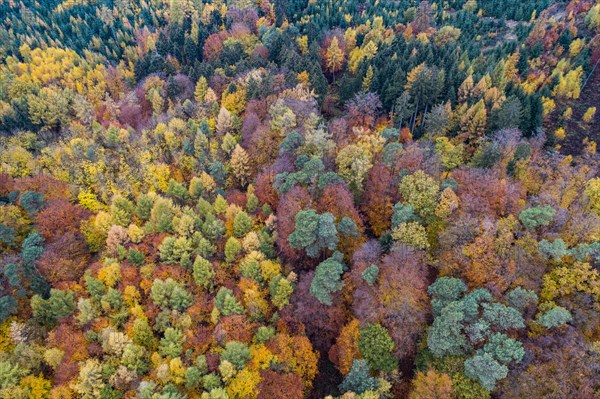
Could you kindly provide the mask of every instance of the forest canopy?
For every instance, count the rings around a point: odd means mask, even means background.
[[[329,0],[0,0],[0,398],[19,399],[434,399],[600,398],[600,180],[598,107],[600,103],[600,2],[596,0],[431,0],[427,1]]]

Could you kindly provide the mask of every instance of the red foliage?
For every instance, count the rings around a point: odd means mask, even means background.
[[[73,322],[68,321],[60,323],[49,335],[47,341],[48,347],[57,348],[65,352],[61,364],[58,366],[54,375],[54,384],[59,385],[66,384],[78,374],[79,368],[78,363],[85,360],[88,356],[87,342],[82,330]]]
[[[418,340],[426,328],[429,314],[429,298],[427,294],[428,278],[428,270],[424,262],[424,254],[405,247],[398,247],[388,255],[384,257],[379,265],[379,274],[376,285],[370,286],[364,281],[354,292],[353,309],[355,316],[362,322],[380,323],[389,330],[392,337],[396,344],[395,355],[401,358],[413,356],[416,352]]]
[[[203,48],[203,54],[205,59],[210,60],[215,60],[219,55],[223,48],[223,43],[227,37],[227,31],[220,31],[220,32],[209,35],[205,41]]]
[[[312,201],[309,193],[304,187],[296,186],[281,197],[277,210],[277,238],[276,242],[279,249],[285,256],[292,260],[297,260],[301,259],[303,252],[299,250],[291,248],[288,243],[288,237],[295,229],[295,216],[300,210],[308,208]]]
[[[569,327],[563,334],[547,334],[525,344],[525,348],[528,360],[525,366],[513,369],[507,378],[501,381],[497,390],[501,399],[513,399],[533,397],[541,399],[562,398],[573,398],[590,399],[598,397],[594,387],[600,386],[600,376],[597,371],[597,366],[599,361],[597,352],[588,350],[588,345],[585,338],[573,328]]]
[[[70,232],[62,235],[46,246],[43,256],[35,263],[39,271],[53,286],[64,281],[77,281],[83,274],[86,265],[90,259],[90,255],[88,250],[86,241],[80,233],[74,233]]]
[[[307,335],[317,350],[325,351],[329,349],[334,342],[344,324],[346,312],[343,305],[340,300],[341,294],[340,292],[333,294],[333,304],[329,306],[320,303],[316,298],[309,294],[310,285],[314,275],[313,271],[301,274],[298,283],[291,300],[292,306],[283,309],[282,313],[289,312],[290,315],[303,323],[306,329]]]
[[[249,322],[245,316],[241,315],[230,316],[221,318],[219,323],[215,328],[213,334],[214,341],[221,345],[225,345],[226,342],[234,340],[234,341],[245,342],[249,343],[252,339],[257,328],[257,326]]]
[[[461,203],[461,210],[466,213],[473,215],[494,215],[501,217],[518,213],[521,207],[519,200],[524,196],[525,190],[517,183],[503,178],[498,172],[490,170],[474,169],[469,169],[462,167],[453,172],[453,177],[458,183],[457,195],[459,196]]]
[[[363,244],[356,252],[354,252],[351,264],[352,266],[350,273],[351,280],[354,286],[358,286],[363,284],[362,273],[364,270],[372,264],[378,263],[379,258],[381,255],[381,246],[377,240],[369,240]]]
[[[0,174],[0,195],[7,196],[10,192],[14,190],[14,188],[15,182],[13,178],[7,174],[1,173]]]
[[[226,199],[229,204],[234,204],[244,208],[246,207],[247,200],[246,193],[236,189],[232,189],[228,191],[226,195]]]
[[[27,191],[34,191],[43,194],[46,201],[58,199],[65,199],[69,197],[69,188],[67,184],[47,175],[39,175],[32,177],[25,177],[15,180],[14,190],[18,190],[22,192]]]
[[[395,201],[395,194],[397,194],[397,183],[388,167],[381,163],[376,163],[368,173],[365,185],[366,189],[364,195],[361,207],[363,212],[366,216],[367,221],[373,233],[378,237],[390,228],[393,211],[392,207]]]
[[[90,217],[91,213],[82,207],[75,205],[64,199],[55,199],[47,202],[45,207],[35,217],[36,228],[45,239],[49,241],[55,240],[61,235],[69,233],[73,234],[79,231],[81,222]]]
[[[256,130],[260,125],[261,123],[260,119],[256,113],[252,112],[246,112],[245,114],[241,131],[242,139],[242,147],[248,148],[251,142],[253,137]]]
[[[357,93],[353,98],[346,103],[345,107],[349,121],[352,126],[373,128],[374,124],[382,105],[378,95],[374,93]]]
[[[213,334],[213,330],[212,326],[202,325],[195,325],[192,331],[188,333],[186,338],[184,347],[184,351],[191,349],[195,356],[201,355],[206,353],[210,346],[214,345]]]
[[[303,398],[303,391],[304,385],[300,376],[296,373],[279,373],[275,371],[267,370],[260,371],[261,382],[257,385],[258,392],[257,399],[299,399]]]
[[[359,237],[346,236],[341,235],[338,247],[340,251],[344,253],[349,260],[352,254],[362,243],[364,239],[359,235],[362,235],[364,228],[362,220],[357,210],[354,205],[354,201],[353,196],[345,184],[333,184],[325,187],[316,205],[318,213],[324,213],[328,212],[334,215],[337,223],[343,218],[348,217],[353,220],[356,225]]]

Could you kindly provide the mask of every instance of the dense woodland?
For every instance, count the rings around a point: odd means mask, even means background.
[[[597,110],[600,99],[600,1],[596,0],[343,0],[0,0],[0,399],[384,399],[591,399],[600,397],[600,165],[596,147],[600,132]]]

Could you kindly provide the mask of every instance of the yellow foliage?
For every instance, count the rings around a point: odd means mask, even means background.
[[[596,113],[596,107],[591,107],[587,109],[582,118],[585,123],[590,123],[593,119]]]
[[[96,195],[88,191],[81,191],[78,195],[79,204],[83,207],[95,213],[101,210],[107,209],[105,205],[98,201]]]
[[[600,216],[600,178],[593,178],[587,182],[586,187],[584,193],[588,199],[589,205],[590,210]]]
[[[566,132],[564,128],[562,127],[558,127],[560,128],[556,129],[554,134],[557,139],[560,140],[564,140],[564,139],[566,136]]]
[[[600,276],[597,270],[593,269],[589,263],[576,262],[572,267],[566,266],[557,267],[549,273],[544,276],[544,280],[540,297],[542,301],[553,301],[558,297],[572,295],[578,292],[591,295],[594,301],[594,306],[599,310],[600,300]]]
[[[29,399],[43,399],[47,398],[52,387],[50,381],[42,377],[41,373],[39,376],[29,375],[21,379],[20,384],[23,387],[29,389]]]
[[[247,368],[242,370],[234,377],[226,388],[227,392],[232,399],[251,399],[255,398],[258,392],[256,387],[261,380],[258,371],[254,371]]]
[[[429,248],[429,243],[427,238],[427,234],[426,230],[424,226],[417,222],[409,222],[407,223],[402,223],[395,228],[392,232],[392,238],[397,241],[408,244],[412,246],[416,249],[425,249]]]
[[[114,287],[121,278],[121,268],[120,264],[116,263],[112,263],[101,268],[98,273],[98,279],[102,281],[107,287]]]
[[[278,263],[271,260],[265,260],[260,262],[261,273],[266,282],[270,282],[273,278],[281,273],[281,265]]]
[[[253,345],[250,347],[251,355],[251,359],[248,368],[252,370],[263,370],[269,368],[272,361],[276,359],[272,352],[263,344],[259,344],[257,345]]]
[[[133,243],[140,243],[142,240],[145,234],[143,229],[135,224],[133,224],[133,223],[129,225],[127,232],[130,239]]]

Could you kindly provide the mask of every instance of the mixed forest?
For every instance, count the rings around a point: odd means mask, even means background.
[[[596,146],[600,138],[600,0],[0,0],[0,399],[587,399],[600,398],[600,161]]]

